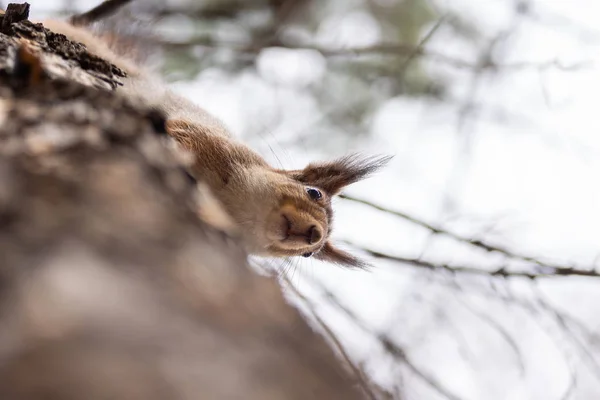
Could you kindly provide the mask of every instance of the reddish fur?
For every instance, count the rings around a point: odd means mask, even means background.
[[[246,248],[250,253],[269,256],[286,257],[312,253],[321,260],[351,267],[365,267],[364,262],[334,246],[330,240],[333,213],[330,200],[346,186],[363,179],[387,163],[390,157],[362,158],[356,155],[347,156],[334,161],[311,164],[302,170],[289,171],[274,169],[256,152],[231,137],[222,123],[202,109],[158,84],[153,76],[134,64],[128,59],[117,54],[109,45],[114,45],[115,37],[100,38],[81,28],[57,21],[50,21],[51,29],[66,35],[72,40],[83,42],[91,51],[115,64],[129,74],[128,78],[118,90],[122,95],[144,100],[147,105],[161,109],[167,116],[167,132],[194,158],[189,172],[198,180],[206,183],[236,224]],[[307,187],[319,188],[323,194],[322,199],[314,200],[306,193]]]

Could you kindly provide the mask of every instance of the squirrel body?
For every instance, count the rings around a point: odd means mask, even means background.
[[[359,267],[365,265],[361,260],[335,247],[329,239],[333,217],[331,198],[340,192],[343,187],[362,179],[385,164],[390,157],[363,158],[353,155],[329,162],[310,164],[302,170],[282,170],[273,168],[257,153],[232,137],[224,124],[218,119],[191,101],[175,93],[156,75],[114,50],[107,39],[93,33],[84,27],[74,25],[66,21],[44,20],[43,25],[54,32],[63,34],[71,40],[84,44],[90,52],[110,62],[124,71],[127,75],[117,93],[163,112],[167,119],[167,133],[193,158],[189,173],[197,180],[207,185],[236,225],[244,246],[249,253],[264,256],[285,257],[302,255],[306,257],[313,255],[319,259],[347,266]]]

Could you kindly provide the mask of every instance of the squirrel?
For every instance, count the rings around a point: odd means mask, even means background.
[[[166,131],[181,148],[191,154],[192,161],[188,171],[195,180],[208,186],[238,229],[244,249],[250,254],[274,257],[311,256],[324,261],[348,267],[366,267],[366,262],[336,247],[331,240],[333,212],[330,200],[346,186],[363,179],[386,164],[391,156],[365,157],[351,155],[327,162],[313,163],[300,170],[286,170],[273,168],[256,152],[231,136],[226,126],[218,119],[191,101],[171,91],[159,76],[147,70],[116,50],[114,37],[96,35],[84,25],[74,24],[75,18],[68,21],[48,19],[40,22],[47,28],[87,47],[88,51],[110,62],[128,74],[116,92],[163,112],[166,117]]]

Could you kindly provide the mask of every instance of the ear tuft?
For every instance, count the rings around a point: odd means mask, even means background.
[[[380,156],[362,157],[356,153],[330,162],[318,163],[309,164],[304,170],[291,172],[294,179],[306,184],[318,187],[326,191],[330,195],[334,195],[340,192],[342,188],[365,178],[384,166],[390,161],[393,156]]]
[[[313,256],[317,259],[347,267],[359,269],[367,269],[371,266],[364,261],[340,249],[335,247],[330,241],[327,241],[322,249],[316,254]]]

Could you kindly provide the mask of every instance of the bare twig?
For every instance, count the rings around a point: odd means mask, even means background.
[[[556,324],[560,327],[564,333],[570,335],[572,341],[579,351],[583,358],[594,372],[595,378],[600,380],[600,362],[598,361],[585,342],[583,342],[573,330],[566,315],[559,311],[546,300],[544,294],[540,291],[538,287],[534,286],[533,288],[536,292],[538,305],[555,319]]]
[[[344,241],[348,244],[367,253],[373,257],[416,267],[424,268],[434,271],[446,271],[452,274],[460,273],[461,274],[483,275],[506,278],[517,277],[532,279],[549,278],[564,276],[582,276],[587,277],[600,278],[600,272],[569,267],[562,268],[550,267],[545,267],[546,272],[510,271],[503,266],[499,268],[491,270],[486,270],[473,267],[454,265],[427,261],[417,258],[410,258],[392,255],[364,247],[348,241]]]
[[[442,16],[430,30],[420,41],[416,46],[414,52],[408,55],[408,56],[400,68],[400,75],[404,76],[408,67],[413,60],[421,54],[424,50],[425,45],[431,40],[438,31],[441,26],[447,21],[448,17],[447,15]]]
[[[600,272],[594,270],[565,265],[559,265],[554,263],[546,262],[531,256],[520,254],[497,245],[491,244],[481,239],[467,237],[434,225],[401,211],[393,210],[363,199],[343,194],[339,196],[346,200],[364,205],[397,217],[424,228],[435,234],[442,235],[478,248],[488,252],[494,252],[499,253],[509,258],[527,262],[535,265],[543,270],[534,273],[522,272],[509,272],[502,268],[495,271],[488,271],[471,268],[445,266],[442,264],[434,264],[400,257],[392,256],[372,250],[366,249],[362,249],[375,257],[388,259],[411,264],[418,262],[424,264],[419,266],[426,266],[433,269],[447,269],[456,272],[469,272],[480,271],[480,273],[491,274],[497,276],[519,276],[528,277],[532,279],[543,276],[550,276],[555,275],[559,276],[576,275],[592,277],[600,277]],[[352,244],[356,247],[360,248],[362,247]]]
[[[443,386],[432,376],[423,372],[420,368],[416,367],[408,357],[405,352],[386,335],[383,335],[378,338],[388,353],[402,360],[403,364],[414,374],[426,383],[439,394],[450,400],[463,400],[449,391]]]
[[[266,47],[280,47],[295,50],[312,50],[318,52],[325,57],[351,57],[367,55],[381,55],[407,57],[413,58],[422,57],[441,62],[456,68],[477,70],[486,69],[516,71],[535,69],[547,69],[554,68],[565,71],[573,71],[588,65],[592,61],[587,61],[571,64],[563,64],[556,60],[549,60],[537,62],[519,62],[503,64],[489,61],[482,65],[480,62],[473,62],[454,56],[426,49],[413,44],[397,43],[381,43],[369,46],[341,48],[331,48],[310,44],[285,42],[272,42],[267,45],[254,44],[244,44],[237,42],[216,41],[209,37],[200,37],[185,41],[174,41],[162,40],[157,43],[167,48],[186,48],[197,46],[212,48],[226,49],[234,52],[254,55],[259,53]]]
[[[522,354],[518,344],[505,327],[495,320],[492,316],[473,307],[456,294],[455,298],[463,307],[492,328],[501,336],[511,349],[515,355],[521,377],[525,375],[525,367]]]
[[[356,377],[359,384],[366,395],[372,400],[376,400],[377,398],[367,378],[364,373],[352,360],[336,335],[321,318],[316,311],[313,303],[296,288],[286,274],[282,274],[281,278],[289,289],[293,292],[295,296],[299,298],[306,307],[314,319],[322,329],[326,335],[327,338],[332,342],[336,349],[343,358]]]
[[[195,2],[195,4],[188,3],[187,6],[179,6],[172,4],[157,9],[153,9],[152,13],[155,17],[160,18],[169,17],[175,15],[182,15],[198,19],[214,19],[223,18],[232,19],[237,18],[241,13],[263,10],[266,5],[258,3],[245,1],[227,1],[223,0],[218,2]]]
[[[432,389],[444,397],[450,400],[461,400],[461,398],[454,394],[449,390],[434,377],[415,365],[406,353],[405,350],[386,334],[379,333],[375,332],[369,327],[352,311],[347,307],[343,305],[339,298],[315,279],[309,278],[313,285],[317,287],[325,296],[326,300],[332,305],[342,312],[345,316],[353,322],[362,330],[376,338],[381,344],[388,354],[399,360],[415,375],[424,382]]]
[[[314,50],[327,57],[359,56],[372,54],[398,56],[424,56],[445,62],[457,68],[474,68],[473,64],[465,60],[435,52],[422,49],[410,44],[380,44],[364,47],[342,48],[330,48],[309,44],[287,43],[270,43],[266,46],[254,44],[243,44],[232,42],[215,41],[210,38],[202,37],[183,42],[161,41],[160,44],[169,48],[185,48],[195,46],[200,46],[210,48],[223,48],[240,53],[257,54],[267,47],[281,47],[289,49],[308,50]]]

